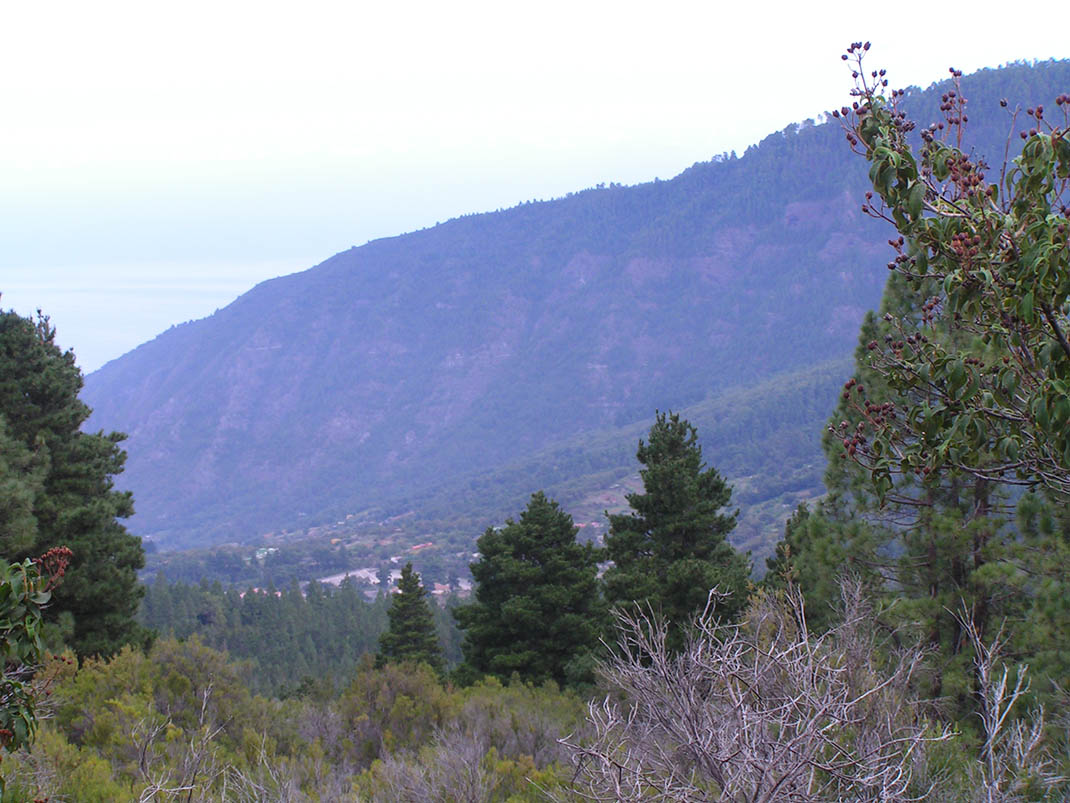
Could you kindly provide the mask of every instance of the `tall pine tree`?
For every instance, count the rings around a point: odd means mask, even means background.
[[[1005,625],[1012,638],[1028,607],[1030,569],[1023,573],[1028,554],[1017,531],[1006,495],[990,480],[951,470],[894,473],[879,495],[868,469],[853,459],[864,444],[865,423],[924,402],[916,392],[895,387],[869,362],[873,345],[901,336],[894,322],[919,317],[925,302],[938,290],[932,281],[912,281],[893,273],[885,289],[880,315],[867,315],[861,330],[854,375],[846,384],[822,440],[828,460],[825,482],[829,492],[811,518],[790,528],[778,550],[792,553],[774,570],[793,576],[806,597],[811,625],[826,625],[837,597],[836,578],[848,573],[865,581],[876,595],[897,600],[885,615],[885,627],[907,626],[930,650],[928,696],[948,698],[962,715],[974,707],[974,657],[958,616],[964,605],[976,628],[987,640]],[[968,338],[945,327],[931,327],[926,337],[961,347]],[[994,446],[980,441],[975,445],[979,462],[991,458]],[[977,341],[975,348],[982,354],[985,346]]]
[[[80,428],[91,413],[78,396],[83,381],[72,352],[62,352],[55,342],[55,331],[46,316],[28,320],[11,311],[0,311],[0,523],[6,529],[0,536],[1,557],[15,561],[35,556],[57,546],[68,546],[74,553],[64,583],[57,588],[45,617],[74,627],[65,637],[79,655],[110,655],[126,644],[143,644],[150,634],[133,620],[144,590],[137,581],[137,571],[145,564],[141,539],[129,534],[119,520],[133,514],[131,494],[115,490],[112,478],[122,471],[125,455],[119,445],[125,436],[117,433],[83,433]],[[11,483],[12,467],[21,464],[25,467],[23,483]]]
[[[672,645],[679,647],[683,625],[706,604],[711,588],[728,595],[719,608],[727,615],[734,615],[746,605],[750,570],[748,559],[726,541],[736,522],[737,512],[724,512],[731,499],[731,488],[716,470],[705,466],[695,427],[675,413],[658,413],[646,443],[640,441],[637,458],[644,467],[640,472],[645,491],[627,496],[633,512],[609,516],[610,529],[605,542],[607,555],[614,563],[604,576],[607,600],[617,607],[635,603],[654,608],[673,625]]]
[[[503,528],[489,528],[477,542],[480,558],[470,566],[476,584],[474,602],[457,608],[454,615],[465,634],[464,650],[465,664],[472,670],[508,679],[515,671],[523,680],[537,683],[552,679],[562,685],[590,681],[590,657],[604,624],[604,609],[597,584],[598,551],[590,544],[578,544],[573,519],[541,492],[534,494],[518,521],[508,520]]]
[[[427,598],[429,594],[420,582],[420,575],[413,570],[413,566],[411,562],[405,565],[397,582],[398,593],[393,596],[391,605],[388,611],[389,626],[379,639],[380,662],[424,662],[440,673],[444,667],[443,654]]]

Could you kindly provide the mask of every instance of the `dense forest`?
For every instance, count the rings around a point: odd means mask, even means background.
[[[88,414],[73,353],[59,350],[50,320],[0,312],[0,645],[0,801],[518,801],[777,800],[982,803],[1068,799],[1070,782],[1070,325],[1070,93],[998,115],[1021,128],[1013,161],[995,170],[971,144],[974,88],[1020,89],[1028,66],[967,78],[956,73],[934,95],[895,91],[865,60],[869,45],[858,42],[845,53],[856,78],[854,101],[830,116],[844,156],[870,167],[862,214],[887,235],[890,258],[880,309],[862,319],[853,364],[824,363],[811,381],[788,373],[761,387],[784,392],[770,402],[742,387],[628,426],[628,476],[622,479],[615,436],[533,450],[501,483],[530,481],[525,502],[448,547],[471,575],[470,594],[452,595],[460,567],[448,562],[441,585],[420,572],[425,543],[400,551],[387,517],[375,521],[375,584],[346,575],[346,537],[327,538],[296,561],[279,546],[227,546],[229,576],[175,583],[161,562],[147,588],[136,579],[146,560],[140,539],[126,531],[133,500],[114,485],[125,460],[122,434],[82,431]],[[734,536],[775,483],[798,503],[760,569]],[[622,486],[594,538],[555,498],[555,480],[588,493],[577,478],[602,476]],[[821,441],[816,467],[799,430],[811,425],[814,405],[825,405],[812,434]],[[750,440],[770,451],[759,462],[742,446]],[[342,567],[337,587],[314,577]],[[735,489],[751,471],[773,476]],[[475,482],[470,503],[494,488]],[[586,473],[556,470],[581,461]]]
[[[206,645],[249,663],[251,688],[254,692],[285,697],[310,684],[325,688],[340,686],[354,673],[363,656],[377,652],[379,638],[388,627],[389,593],[384,593],[370,602],[351,580],[336,587],[311,582],[300,589],[296,584],[278,591],[275,587],[224,588],[219,582],[193,585],[169,582],[162,577],[148,585],[137,620],[156,632],[184,640],[195,635]],[[450,613],[456,601],[451,599],[432,607],[444,656],[452,666],[460,662],[460,639]]]

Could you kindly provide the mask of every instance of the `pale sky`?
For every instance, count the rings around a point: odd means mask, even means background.
[[[261,280],[313,266],[340,250],[463,215],[558,196],[603,182],[635,183],[674,176],[695,162],[757,142],[765,135],[845,103],[852,80],[839,56],[852,39],[871,39],[870,66],[887,68],[893,85],[926,85],[945,76],[950,65],[968,71],[1016,60],[1070,57],[1065,28],[1070,14],[1063,2],[1035,2],[1019,7],[904,2],[875,6],[855,3],[571,2],[290,2],[223,0],[181,2],[5,2],[0,31],[0,306],[27,314],[42,307],[87,373],[176,323],[209,315]]]

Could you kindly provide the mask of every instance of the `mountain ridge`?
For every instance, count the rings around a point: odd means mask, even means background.
[[[402,484],[415,497],[443,479],[501,466],[567,437],[647,419],[655,408],[683,407],[731,387],[741,387],[852,352],[863,312],[877,305],[884,284],[887,230],[860,214],[865,165],[850,156],[839,129],[827,122],[790,126],[737,157],[698,163],[671,180],[589,189],[558,199],[472,215],[342,252],[308,270],[262,283],[209,318],[175,327],[87,377],[84,397],[95,411],[90,426],[128,431],[129,464],[120,485],[134,491],[139,512],[131,527],[165,545],[240,539],[331,509],[372,507]],[[1025,82],[1040,92],[1068,78],[1068,62],[968,75],[994,108],[994,89]],[[922,115],[936,109],[938,88],[908,95]],[[995,124],[971,109],[971,119],[995,131]]]

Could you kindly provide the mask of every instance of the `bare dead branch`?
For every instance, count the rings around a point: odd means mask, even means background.
[[[950,731],[925,721],[911,701],[908,686],[922,659],[921,650],[902,651],[881,662],[870,610],[859,583],[847,583],[843,592],[844,623],[828,634],[815,635],[806,628],[802,597],[795,588],[780,597],[758,596],[742,624],[725,624],[716,619],[712,605],[694,621],[691,639],[679,655],[666,649],[667,624],[647,614],[621,613],[617,655],[602,667],[602,674],[619,693],[591,706],[588,714],[596,736],[590,743],[568,738],[561,741],[573,752],[577,793],[586,800],[761,801],[904,801],[922,799],[932,790],[922,779],[927,745],[950,737]]]

